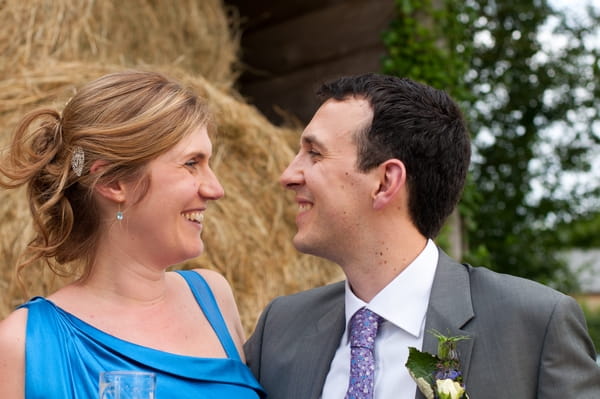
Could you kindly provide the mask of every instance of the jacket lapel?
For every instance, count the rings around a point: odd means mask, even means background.
[[[344,298],[342,294],[337,302],[320,316],[316,323],[311,328],[307,328],[306,332],[298,342],[300,355],[298,360],[295,364],[293,373],[299,377],[295,379],[298,383],[297,388],[289,392],[297,392],[297,399],[319,399],[327,374],[345,328]]]
[[[470,339],[458,342],[459,359],[465,384],[469,369],[472,349],[476,336],[473,332],[462,329],[474,316],[471,297],[469,274],[466,267],[454,261],[441,251],[433,284],[426,318],[425,333],[422,350],[433,354],[437,354],[437,339],[429,331],[436,330],[445,335],[455,336],[460,335],[470,336]],[[415,399],[424,399],[418,388]]]

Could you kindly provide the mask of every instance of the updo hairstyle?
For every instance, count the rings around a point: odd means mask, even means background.
[[[158,73],[139,71],[125,71],[104,76],[82,87],[65,105],[62,115],[57,110],[45,108],[30,112],[18,123],[10,146],[0,161],[0,187],[13,188],[26,185],[35,234],[18,266],[19,273],[26,266],[42,258],[55,273],[63,276],[87,274],[92,263],[102,226],[98,206],[92,195],[94,185],[99,182],[106,184],[119,180],[139,182],[140,200],[148,189],[150,182],[144,168],[148,163],[174,146],[183,138],[199,127],[210,123],[207,103],[190,90]],[[106,165],[96,173],[90,174],[89,169],[96,160],[102,160]],[[83,269],[61,267],[72,262],[82,265]],[[78,167],[72,166],[74,154],[83,161]]]

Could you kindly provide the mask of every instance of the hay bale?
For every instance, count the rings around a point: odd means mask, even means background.
[[[206,252],[198,258],[177,266],[185,268],[202,266],[216,269],[225,275],[232,284],[246,331],[251,331],[259,313],[269,300],[276,296],[308,288],[341,278],[339,268],[319,259],[298,254],[290,242],[295,230],[294,218],[296,211],[291,195],[287,196],[277,182],[278,177],[294,154],[300,129],[276,127],[269,123],[260,112],[239,98],[199,77],[179,69],[171,69],[164,72],[191,86],[208,100],[215,115],[219,132],[214,144],[213,168],[227,192],[224,198],[210,204],[206,216],[203,237],[206,244]],[[0,146],[4,147],[18,117],[30,109],[49,105],[60,109],[75,88],[103,74],[122,69],[121,67],[79,62],[55,62],[48,65],[22,69],[9,76],[0,84]],[[23,192],[0,190],[0,252],[3,256],[0,265],[0,288],[4,293],[0,307],[0,316],[5,316],[14,305],[21,302],[13,275],[15,255],[30,238],[30,220]],[[60,286],[65,281],[53,278],[38,265],[29,276],[27,283],[30,295],[44,295]]]
[[[36,65],[41,66],[49,60],[88,62],[103,64],[138,65],[172,65],[203,76],[215,84],[230,86],[236,79],[235,65],[239,50],[239,40],[236,18],[229,18],[221,0],[178,0],[175,5],[172,1],[132,0],[123,1],[115,0],[94,1],[90,0],[3,0],[0,4],[0,73]]]

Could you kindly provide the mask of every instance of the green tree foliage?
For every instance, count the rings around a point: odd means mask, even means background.
[[[585,212],[580,218],[575,220],[572,222],[564,222],[558,225],[556,229],[557,239],[558,243],[567,243],[567,247],[586,248],[600,248],[600,212]]]
[[[583,309],[586,319],[589,333],[592,340],[597,351],[600,351],[600,309],[594,310],[582,304]]]
[[[567,291],[574,290],[574,279],[564,264],[554,256],[555,250],[570,245],[574,234],[557,232],[557,225],[567,230],[572,220],[596,207],[597,183],[566,185],[564,179],[590,170],[591,156],[599,143],[600,67],[598,48],[588,46],[589,39],[598,41],[598,16],[590,9],[588,21],[571,20],[552,9],[545,0],[439,0],[434,3],[411,0],[397,0],[398,19],[383,38],[390,52],[384,61],[384,71],[421,80],[448,91],[461,102],[469,122],[475,148],[469,185],[461,203],[461,211],[466,221],[468,249],[465,260],[475,264],[485,264],[496,270],[533,279]],[[544,47],[542,30],[552,24],[564,46]],[[431,43],[441,46],[441,50],[432,48]],[[438,78],[441,70],[446,80]]]

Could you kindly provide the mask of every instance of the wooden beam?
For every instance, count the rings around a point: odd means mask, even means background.
[[[381,70],[380,61],[385,52],[382,44],[373,47],[301,69],[244,85],[242,92],[249,102],[258,107],[273,123],[280,124],[285,121],[278,112],[278,108],[292,115],[305,125],[319,106],[314,93],[320,84],[330,79],[341,76],[371,72],[377,72]]]
[[[242,36],[242,59],[248,70],[243,79],[244,82],[279,76],[316,64],[346,57],[363,49],[372,47],[381,43],[381,34],[388,26],[394,15],[394,2],[390,0],[356,0],[338,3],[324,7],[257,31]]]
[[[347,2],[350,0],[246,0],[225,0],[226,5],[235,7],[241,17],[241,26],[244,31],[248,33],[265,28],[271,25],[281,23],[287,20],[338,3]]]

